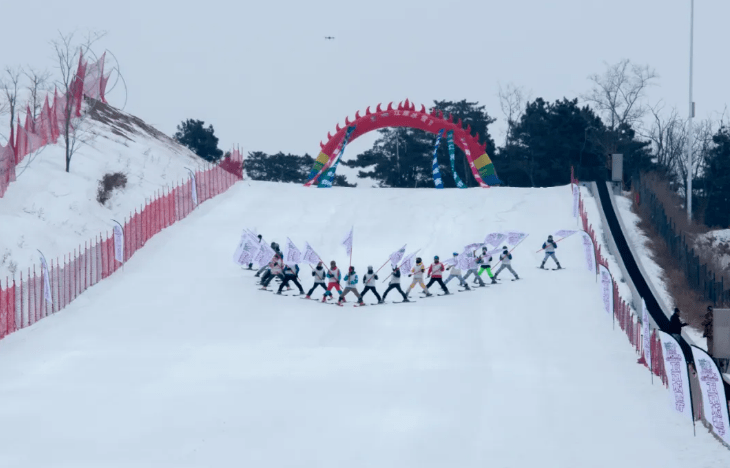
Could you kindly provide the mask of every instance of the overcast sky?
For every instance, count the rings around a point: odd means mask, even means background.
[[[436,99],[480,101],[492,115],[503,121],[497,97],[498,83],[519,85],[548,100],[577,97],[591,88],[587,77],[624,58],[654,67],[661,77],[649,96],[652,103],[661,99],[687,115],[690,0],[506,0],[442,1],[424,0],[306,1],[132,0],[116,2],[70,0],[38,2],[3,2],[0,13],[4,20],[0,29],[0,65],[29,64],[38,67],[53,68],[50,40],[60,31],[106,30],[107,34],[96,49],[110,49],[119,61],[128,90],[126,109],[170,135],[181,120],[192,117],[213,124],[224,149],[236,143],[247,151],[256,150],[314,154],[335,124],[372,104],[407,99],[429,105]],[[730,104],[729,20],[730,0],[697,0],[695,7],[695,96],[698,117],[706,117]],[[121,107],[125,99],[121,85],[108,97],[111,104]],[[372,140],[364,139],[348,147],[350,155],[365,149]],[[499,125],[490,130],[499,145],[504,139]]]

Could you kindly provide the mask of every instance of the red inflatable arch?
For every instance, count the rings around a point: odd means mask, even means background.
[[[432,109],[428,112],[422,104],[420,110],[416,110],[416,106],[407,99],[394,108],[392,101],[385,110],[381,109],[381,104],[377,105],[375,112],[371,112],[370,107],[366,109],[365,115],[361,116],[359,110],[355,115],[354,121],[345,118],[345,127],[336,126],[336,133],[332,135],[328,133],[328,139],[326,143],[320,143],[321,150],[310,173],[308,181],[304,186],[310,186],[317,183],[322,174],[334,163],[348,127],[352,126],[356,127],[351,135],[348,143],[362,135],[371,131],[387,127],[410,127],[436,134],[442,129],[446,132],[453,131],[455,144],[461,148],[465,153],[476,181],[483,187],[500,184],[492,162],[486,152],[486,145],[479,144],[479,135],[472,136],[470,126],[464,128],[461,119],[455,121],[452,115],[445,117],[442,112]]]

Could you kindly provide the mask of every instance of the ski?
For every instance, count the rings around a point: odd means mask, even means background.
[[[394,304],[405,303],[414,303],[418,301],[413,300],[409,300],[407,301],[395,301],[391,302]]]
[[[437,294],[437,296],[441,296],[454,295],[451,293],[444,293],[440,294]]]
[[[460,289],[457,291],[462,292],[470,292],[475,290],[472,288],[468,289]]]

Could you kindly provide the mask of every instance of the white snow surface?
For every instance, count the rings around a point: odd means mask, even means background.
[[[137,210],[158,191],[190,178],[185,166],[195,170],[203,161],[186,148],[168,138],[152,135],[132,123],[125,129],[123,125],[129,116],[119,113],[125,117],[120,126],[118,121],[112,125],[87,118],[82,123],[83,137],[88,143],[81,146],[71,160],[70,173],[65,173],[65,149],[62,137],[56,145],[49,145],[25,158],[17,168],[17,181],[11,183],[4,197],[0,198],[0,280],[8,277],[18,279],[21,270],[25,277],[29,267],[40,264],[37,249],[42,251],[48,260],[63,257],[113,226],[112,218],[123,223],[132,211]],[[125,173],[128,179],[126,188],[116,191],[104,207],[96,201],[98,184],[103,175],[118,171]]]
[[[700,427],[693,438],[692,423],[671,411],[668,391],[637,363],[633,349],[602,310],[600,286],[586,269],[579,236],[560,242],[557,254],[566,271],[543,271],[536,268],[542,257],[537,251],[548,234],[573,227],[570,188],[530,189],[407,190],[391,189],[310,189],[288,184],[242,182],[152,239],[121,271],[86,292],[65,310],[0,341],[0,466],[9,467],[387,467],[714,467],[727,466],[730,454]],[[451,296],[420,299],[416,303],[343,308],[257,290],[252,273],[233,264],[231,258],[243,227],[257,228],[268,242],[290,238],[301,247],[308,240],[326,260],[349,264],[340,241],[354,225],[353,263],[361,276],[369,263],[377,267],[405,242],[429,263],[433,255],[446,256],[496,230],[521,230],[531,235],[514,253],[513,266],[523,279],[513,282],[504,270],[500,284]],[[310,287],[309,268],[303,264],[304,287]]]

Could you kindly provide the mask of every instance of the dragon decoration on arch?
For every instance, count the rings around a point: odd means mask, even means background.
[[[356,127],[349,137],[348,143],[371,131],[387,127],[410,127],[436,134],[442,129],[446,132],[453,131],[455,144],[465,153],[474,177],[481,187],[487,188],[491,185],[501,184],[491,160],[486,153],[486,144],[479,144],[479,135],[472,136],[470,126],[463,127],[462,119],[456,120],[451,114],[446,116],[435,108],[427,111],[423,104],[419,110],[407,99],[394,108],[392,101],[384,110],[379,103],[373,113],[368,105],[364,116],[358,110],[353,121],[346,117],[344,128],[337,124],[335,135],[328,134],[327,143],[320,142],[321,150],[304,186],[310,186],[316,183],[335,162],[341,150],[348,127]]]

